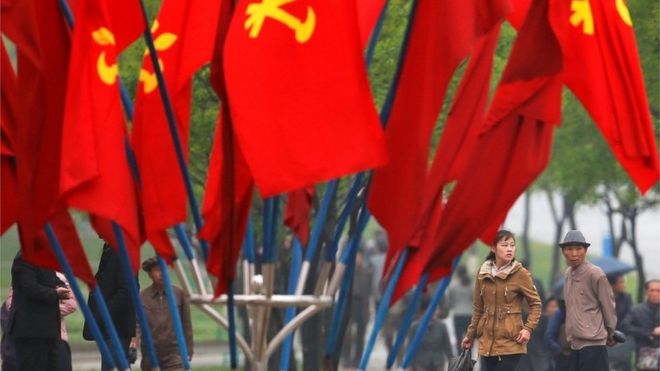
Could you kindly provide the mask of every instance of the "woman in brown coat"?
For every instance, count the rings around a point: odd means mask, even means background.
[[[510,232],[502,229],[497,234],[490,253],[481,267],[475,283],[472,318],[465,337],[461,343],[462,348],[467,349],[471,348],[474,339],[479,338],[479,353],[483,358],[486,371],[514,370],[522,355],[526,353],[527,344],[541,314],[541,301],[528,270],[515,260],[515,236]],[[528,303],[529,311],[526,323],[522,321],[523,299]]]

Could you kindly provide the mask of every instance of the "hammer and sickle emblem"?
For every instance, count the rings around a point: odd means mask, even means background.
[[[270,18],[283,24],[295,32],[295,38],[300,44],[307,42],[311,37],[314,31],[316,22],[316,16],[314,11],[309,5],[307,8],[307,14],[306,19],[302,21],[284,10],[281,7],[296,0],[261,0],[261,3],[254,3],[249,5],[246,10],[248,17],[244,25],[245,29],[250,29],[249,38],[257,38],[266,19]]]
[[[140,68],[139,79],[143,84],[143,89],[145,93],[149,93],[155,90],[158,85],[157,77],[155,72],[150,72],[142,68]],[[168,49],[176,42],[178,38],[174,33],[164,32],[154,39],[154,43],[155,49],[160,52]],[[151,29],[152,35],[159,29],[159,21],[156,19]],[[164,62],[159,58],[158,60],[161,71],[164,71]],[[149,54],[149,49],[145,49],[145,58],[147,58]]]
[[[109,65],[106,61],[106,52],[102,51],[97,60],[97,68],[98,74],[102,82],[108,85],[113,85],[116,81],[118,74],[118,67],[116,63]],[[114,36],[111,31],[104,27],[101,27],[92,33],[92,37],[95,42],[100,45],[115,45],[115,41]]]

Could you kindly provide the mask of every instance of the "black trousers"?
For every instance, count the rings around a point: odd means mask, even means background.
[[[18,367],[18,371],[33,371],[37,370],[44,371],[58,371],[57,343],[58,339],[54,338],[25,338],[20,337],[14,338],[16,350]]]
[[[602,345],[598,346],[588,346],[581,349],[572,351],[571,361],[574,371],[608,371],[609,369],[608,354],[606,346]]]
[[[57,342],[57,355],[58,371],[72,371],[72,362],[71,353],[69,345],[66,341],[60,339]]]
[[[483,366],[486,371],[506,371],[515,370],[522,355],[523,354],[513,354],[511,355],[507,355],[486,357],[482,357],[483,362]]]

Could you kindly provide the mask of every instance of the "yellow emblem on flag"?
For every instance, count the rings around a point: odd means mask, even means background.
[[[571,4],[571,8],[572,14],[570,18],[570,22],[573,26],[578,27],[582,23],[582,30],[585,34],[590,35],[594,35],[594,22],[591,7],[589,0],[573,0]],[[604,0],[596,0],[599,1],[606,1]]]
[[[257,38],[266,19],[270,18],[283,24],[295,32],[295,38],[300,44],[307,42],[311,37],[314,31],[316,22],[316,16],[312,7],[308,5],[306,19],[302,21],[284,10],[281,7],[296,0],[261,0],[261,3],[253,3],[248,6],[246,10],[248,17],[244,25],[245,29],[250,29],[249,38]]]
[[[139,79],[143,84],[143,89],[145,93],[152,93],[158,85],[157,78],[155,72],[150,72],[142,68],[141,69],[139,75]],[[174,33],[164,32],[154,39],[154,46],[157,52],[163,51],[168,49],[176,42],[178,38]],[[156,19],[151,29],[152,35],[159,29],[159,21]],[[159,58],[158,60],[161,71],[164,71],[164,62]],[[145,51],[145,58],[148,58],[150,52],[147,48]]]
[[[616,9],[624,23],[628,25],[628,26],[632,26],[632,21],[629,10],[625,1],[626,0],[616,0]]]
[[[98,74],[102,82],[108,85],[113,85],[116,81],[118,74],[118,67],[116,63],[109,65],[106,61],[106,52],[102,51],[97,60],[97,68]],[[115,45],[115,41],[114,36],[110,30],[104,27],[101,27],[92,33],[92,37],[95,42],[100,45]]]

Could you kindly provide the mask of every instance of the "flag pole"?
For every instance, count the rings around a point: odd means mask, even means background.
[[[455,268],[458,264],[461,258],[460,254],[452,263],[452,269],[447,276],[443,278],[433,297],[431,302],[424,315],[404,356],[400,370],[406,370],[411,362],[419,345],[422,337],[426,331],[436,309],[444,295],[451,280],[451,277]]]
[[[359,249],[362,234],[370,218],[370,213],[366,208],[362,208],[355,231],[349,242],[348,246],[342,254],[337,270],[344,271],[340,293],[333,312],[333,317],[328,340],[326,347],[326,357],[329,358],[335,354],[338,340],[339,328],[345,313],[345,309],[352,282],[355,265],[355,258]],[[340,278],[333,277],[335,283]],[[331,291],[330,295],[335,295]],[[343,269],[338,268],[343,266]]]
[[[386,369],[391,369],[400,349],[403,345],[407,334],[409,330],[418,307],[424,288],[425,288],[429,278],[429,273],[424,273],[418,282],[414,292],[411,301],[408,305],[400,326],[397,332],[397,335],[388,355],[386,363]]]
[[[157,359],[153,340],[151,332],[141,300],[139,295],[139,291],[133,273],[131,262],[128,254],[128,250],[125,241],[123,232],[118,224],[113,221],[112,226],[115,238],[117,242],[125,278],[129,286],[129,290],[133,301],[134,308],[142,330],[141,332],[147,349],[149,358],[152,368],[159,369],[158,359]]]
[[[330,204],[334,198],[338,185],[338,180],[333,180],[327,183],[327,184],[324,196],[313,227],[311,237],[307,245],[305,253],[305,258],[301,268],[299,277],[297,279],[297,284],[295,290],[295,295],[302,295],[307,279],[311,263],[314,258],[326,220]]]
[[[109,348],[104,339],[98,324],[90,309],[78,284],[76,278],[56,235],[51,225],[47,223],[44,228],[48,239],[53,250],[74,294],[76,300],[93,335],[99,349],[104,358],[109,361],[111,367],[115,367],[115,363],[113,359],[112,353]]]
[[[291,295],[295,295],[297,277],[300,273],[302,257],[302,247],[300,242],[294,234],[293,239],[293,253],[290,270],[288,289],[288,293]],[[289,364],[294,336],[295,331],[292,331],[285,339],[281,349],[280,364],[280,371],[289,371]],[[287,307],[285,313],[284,325],[288,323],[294,318],[296,311],[296,307]]]
[[[184,334],[181,319],[181,315],[178,309],[175,299],[171,279],[169,273],[167,264],[161,256],[158,256],[157,259],[163,278],[165,284],[167,300],[173,323],[180,353],[182,360],[183,370],[190,370],[189,357],[189,353],[187,347],[187,343]]]

